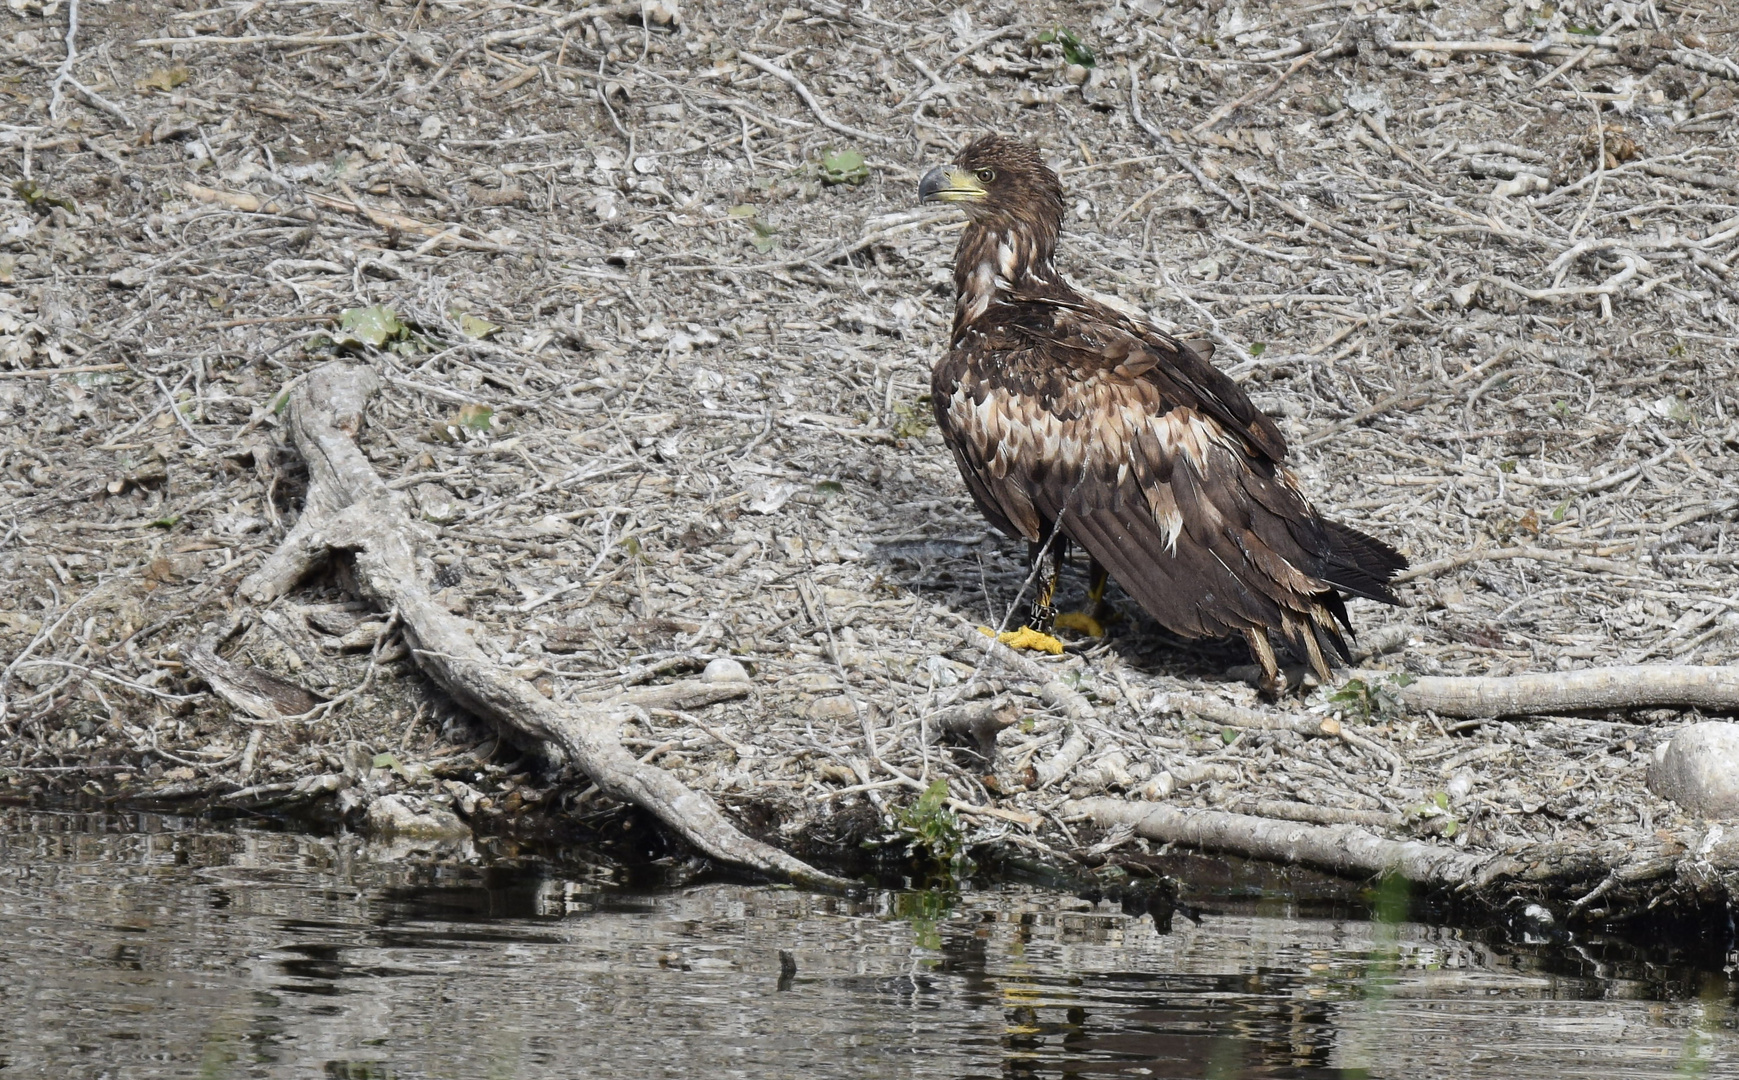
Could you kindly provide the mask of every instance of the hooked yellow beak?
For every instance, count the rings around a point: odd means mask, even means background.
[[[922,178],[919,188],[920,202],[940,201],[955,202],[983,200],[987,194],[986,189],[971,172],[955,165],[933,168]]]

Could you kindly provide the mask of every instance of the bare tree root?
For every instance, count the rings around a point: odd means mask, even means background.
[[[1739,711],[1739,668],[1706,666],[1638,665],[1499,677],[1420,677],[1396,691],[1404,704],[1411,709],[1464,718],[1567,713],[1659,707],[1692,707],[1721,712]]]
[[[459,703],[508,734],[554,744],[606,794],[645,809],[708,857],[797,883],[838,887],[852,884],[821,872],[786,853],[743,834],[706,798],[654,765],[639,762],[619,743],[616,732],[632,701],[561,705],[544,698],[532,685],[490,660],[478,643],[487,635],[480,625],[450,613],[432,598],[428,584],[433,569],[426,554],[436,539],[408,510],[408,498],[384,484],[355,443],[368,401],[380,388],[380,378],[366,365],[333,362],[313,371],[289,395],[287,417],[290,433],[311,473],[305,511],[278,551],[239,587],[243,598],[262,606],[285,594],[331,554],[351,555],[360,592],[385,610],[398,610],[416,664]]]

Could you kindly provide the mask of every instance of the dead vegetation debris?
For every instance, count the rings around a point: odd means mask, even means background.
[[[235,590],[308,510],[305,464],[286,447],[282,406],[299,379],[337,354],[366,356],[383,380],[363,445],[373,467],[438,535],[432,595],[485,629],[491,658],[558,704],[645,693],[620,742],[780,842],[887,830],[939,780],[966,844],[1000,841],[1044,854],[1148,844],[1130,829],[1082,833],[1081,800],[1102,795],[1374,831],[1487,856],[1547,844],[1597,853],[1595,914],[1713,888],[1701,871],[1622,871],[1699,848],[1707,829],[1642,787],[1652,749],[1694,712],[1458,719],[1405,707],[1407,677],[1539,673],[1635,663],[1730,664],[1736,650],[1739,297],[1734,32],[1717,5],[1465,2],[969,4],[509,4],[488,0],[190,7],[14,0],[0,29],[0,765],[6,785],[265,807],[339,797],[354,814],[396,792],[473,817],[553,804],[585,814],[602,800],[475,728],[449,698],[420,681],[394,616],[357,603],[346,567],[232,627]],[[988,657],[972,627],[999,623],[1022,578],[1017,547],[985,531],[927,421],[926,382],[950,317],[951,219],[911,205],[920,172],[986,128],[1036,139],[1063,175],[1071,200],[1062,258],[1077,281],[1222,346],[1221,360],[1283,426],[1306,484],[1326,509],[1398,544],[1414,561],[1405,609],[1355,611],[1368,671],[1275,712],[1229,675],[1237,652],[1170,641],[1126,601],[1110,636],[1049,662]],[[726,661],[743,672],[734,697],[701,704],[660,698],[658,688]]]

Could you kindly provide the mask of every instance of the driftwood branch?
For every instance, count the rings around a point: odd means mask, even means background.
[[[1396,691],[1408,709],[1434,711],[1440,715],[1465,718],[1606,711],[1660,707],[1698,708],[1718,712],[1739,711],[1739,668],[1706,666],[1638,665],[1500,677],[1421,677]]]
[[[379,390],[380,378],[366,366],[335,361],[314,371],[289,395],[288,420],[291,435],[309,470],[310,483],[305,512],[277,552],[240,586],[244,598],[263,605],[285,594],[318,564],[333,554],[350,555],[361,591],[384,609],[397,609],[416,664],[459,703],[507,733],[555,745],[606,794],[649,811],[698,850],[715,859],[795,882],[839,887],[849,883],[820,872],[784,852],[742,834],[712,802],[653,765],[639,762],[620,743],[616,733],[622,719],[634,715],[630,704],[557,704],[489,658],[478,642],[487,632],[472,621],[452,615],[431,597],[432,566],[427,555],[436,538],[409,513],[407,496],[386,486],[355,443],[368,400]]]
[[[1504,885],[1525,885],[1562,898],[1584,894],[1589,884],[1630,885],[1674,875],[1709,842],[1674,838],[1639,847],[1620,841],[1595,844],[1568,842],[1534,843],[1495,853],[1471,853],[1429,841],[1387,839],[1355,824],[1316,824],[1216,810],[1191,809],[1111,798],[1090,798],[1064,804],[1063,813],[1072,818],[1089,820],[1103,828],[1124,826],[1147,840],[1281,863],[1301,865],[1343,877],[1367,878],[1393,874],[1430,889],[1485,891]],[[1588,894],[1571,910],[1579,912],[1594,895]],[[1271,804],[1261,809],[1281,810]]]
[[[1065,808],[1103,827],[1128,826],[1143,838],[1271,861],[1302,865],[1345,877],[1371,877],[1393,872],[1425,886],[1444,888],[1482,885],[1499,878],[1517,875],[1523,865],[1509,856],[1465,853],[1448,846],[1415,840],[1391,840],[1354,825],[1320,825],[1214,810],[1185,809],[1163,804],[1131,802],[1112,798],[1094,798],[1066,804]]]

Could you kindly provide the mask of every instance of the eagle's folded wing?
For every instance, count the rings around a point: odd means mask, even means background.
[[[1169,403],[1199,410],[1242,438],[1255,451],[1275,464],[1284,461],[1287,451],[1285,439],[1270,417],[1260,411],[1238,385],[1210,362],[1214,347],[1206,341],[1178,341],[1145,321],[1134,319],[1089,300],[1046,295],[1016,297],[1025,304],[1025,316],[1015,321],[1034,345],[1064,360],[1071,352],[1093,357],[1131,378],[1143,378],[1155,384]]]
[[[1171,630],[1189,636],[1223,635],[1263,627],[1323,625],[1331,641],[1344,652],[1329,615],[1345,620],[1336,587],[1391,601],[1381,564],[1399,557],[1378,541],[1327,524],[1310,507],[1287,472],[1195,399],[1179,404],[1148,371],[1130,373],[1105,366],[1054,382],[1043,396],[1027,393],[967,360],[950,399],[937,402],[937,415],[980,506],[1035,541],[1046,522],[1057,522],[1068,537],[1088,550],[1136,600]],[[1382,550],[1350,552],[1342,532]],[[997,368],[1021,367],[1021,356],[1003,355]]]

